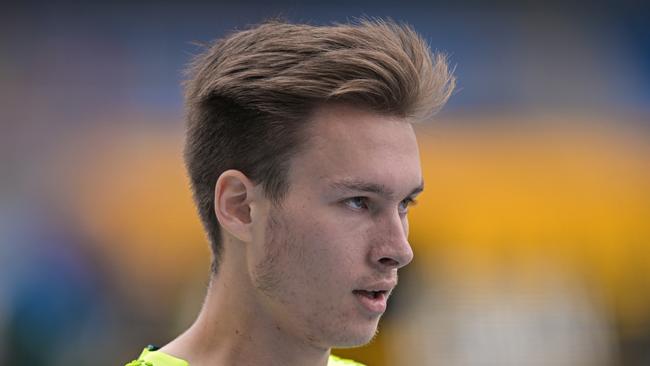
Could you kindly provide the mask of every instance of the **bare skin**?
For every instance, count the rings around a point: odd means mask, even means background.
[[[307,147],[292,159],[288,179],[291,188],[279,206],[274,205],[264,196],[261,186],[255,186],[243,173],[233,170],[225,171],[216,183],[215,212],[222,227],[224,251],[218,274],[213,276],[202,310],[194,324],[184,333],[161,350],[166,353],[188,361],[191,366],[218,365],[241,365],[326,366],[331,347],[349,347],[362,345],[371,341],[386,303],[378,300],[369,305],[359,291],[377,291],[387,298],[397,282],[397,270],[411,261],[413,254],[408,241],[407,206],[423,188],[416,140],[411,125],[397,117],[382,115],[348,106],[330,104],[318,109],[309,123]]]

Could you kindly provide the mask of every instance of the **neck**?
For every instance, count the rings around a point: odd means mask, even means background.
[[[247,275],[240,269],[247,268],[245,263],[233,263],[232,258],[224,258],[223,263],[231,263],[220,268],[218,275],[213,275],[203,307],[196,321],[186,332],[161,349],[161,351],[189,362],[190,366],[219,365],[266,365],[301,366],[308,365],[325,366],[331,349],[317,347],[309,343],[298,335],[289,333],[268,311],[259,301]]]

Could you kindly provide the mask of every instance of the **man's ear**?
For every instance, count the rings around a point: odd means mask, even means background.
[[[252,239],[252,232],[251,203],[254,199],[255,195],[254,186],[248,177],[238,170],[227,170],[221,174],[216,183],[215,190],[215,202],[214,207],[217,218],[223,229],[238,239],[244,242],[250,242]]]

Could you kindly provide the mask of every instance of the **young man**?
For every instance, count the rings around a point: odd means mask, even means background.
[[[271,22],[231,35],[219,41],[193,61],[186,84],[187,134],[185,156],[196,204],[210,240],[213,256],[211,281],[203,307],[194,324],[187,331],[161,349],[146,349],[134,365],[245,365],[320,366],[355,363],[330,356],[331,347],[354,347],[370,342],[377,330],[378,322],[397,283],[397,270],[410,262],[413,255],[408,240],[407,209],[423,187],[417,144],[411,123],[428,119],[445,103],[455,84],[442,55],[433,56],[425,42],[408,27],[380,20],[324,27]]]

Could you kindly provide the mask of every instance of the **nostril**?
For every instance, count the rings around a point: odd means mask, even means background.
[[[398,266],[399,264],[397,261],[391,258],[386,257],[384,257],[380,259],[379,258],[379,262],[384,265],[387,266],[392,266],[390,267]]]

